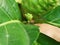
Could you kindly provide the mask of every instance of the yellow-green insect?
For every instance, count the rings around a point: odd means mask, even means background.
[[[25,16],[29,23],[32,19],[33,17],[33,15],[29,13],[26,13]]]

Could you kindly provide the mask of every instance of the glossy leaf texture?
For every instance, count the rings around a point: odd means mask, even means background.
[[[15,1],[16,0],[0,0],[0,23],[5,22],[9,20],[10,20],[14,19],[12,20],[19,19],[21,20],[21,14],[19,10],[18,5]]]
[[[58,6],[50,12],[44,16],[45,22],[56,26],[59,27],[60,27],[60,6]]]
[[[0,45],[29,45],[29,38],[26,31],[23,27],[20,21],[16,20],[11,20],[13,21],[10,21],[0,24]]]
[[[15,1],[16,0],[0,0],[0,45],[29,45],[29,40],[30,42],[29,37],[26,31],[23,27],[21,22],[17,20],[21,19],[21,15],[17,4]]]
[[[60,45],[60,42],[58,42],[51,38],[41,33],[40,33],[39,37],[37,41],[39,43],[41,44],[39,45]]]
[[[39,36],[40,31],[39,33],[39,27],[34,25],[28,24],[26,25],[24,25],[24,27],[26,30],[29,36],[30,40],[30,45],[31,45],[36,41]]]

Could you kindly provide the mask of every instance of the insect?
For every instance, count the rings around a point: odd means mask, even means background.
[[[28,23],[33,19],[33,15],[29,13],[26,13],[25,16],[28,22]]]

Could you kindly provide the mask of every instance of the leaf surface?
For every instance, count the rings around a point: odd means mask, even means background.
[[[44,16],[45,22],[56,26],[59,27],[60,27],[60,6],[57,7],[50,12]]]
[[[16,4],[15,0],[0,0],[0,23],[5,22],[11,20],[20,19],[21,21],[21,14],[18,7],[17,2]]]
[[[10,21],[0,24],[0,45],[29,45],[29,38],[26,31],[23,27],[20,21],[16,20],[11,20],[13,21]]]
[[[18,7],[17,2],[16,4],[15,0],[0,0],[0,45],[29,45],[29,39],[28,35],[26,31],[23,27],[20,21],[19,22],[19,18],[21,21],[21,14]]]
[[[24,27],[26,30],[29,36],[30,40],[30,45],[31,45],[36,41],[38,37],[40,32],[39,31],[39,27],[34,25],[26,24],[28,25],[24,25]]]
[[[38,40],[36,41],[42,45],[60,45],[60,43],[49,37],[41,33],[39,36]]]

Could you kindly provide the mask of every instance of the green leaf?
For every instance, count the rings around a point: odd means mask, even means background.
[[[47,23],[60,27],[60,6],[58,6],[50,12],[44,16],[44,18],[46,22]]]
[[[17,21],[20,19],[21,21],[21,16],[17,3],[16,4],[15,0],[0,0],[0,45],[29,45],[29,40],[30,42],[28,35],[26,31],[23,27],[20,21]]]
[[[30,45],[31,45],[35,42],[33,41],[36,41],[39,35],[39,30],[38,26],[27,24],[28,25],[24,25],[24,27],[26,30],[30,38]]]
[[[0,23],[5,22],[11,20],[20,19],[21,21],[21,16],[17,3],[16,4],[15,0],[0,0]]]
[[[11,20],[13,21],[10,21],[0,24],[0,45],[29,45],[29,38],[26,31],[23,27],[20,21],[16,20]]]
[[[60,45],[60,43],[49,37],[41,33],[39,36],[38,40],[36,41],[42,45]]]

